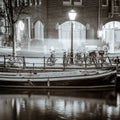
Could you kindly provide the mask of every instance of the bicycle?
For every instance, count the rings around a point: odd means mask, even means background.
[[[57,60],[54,54],[52,52],[49,58],[48,56],[47,63],[47,65],[51,65],[49,66],[55,65],[56,60]]]
[[[84,61],[84,58],[81,53],[77,52],[75,55],[75,64],[80,65],[82,65]]]

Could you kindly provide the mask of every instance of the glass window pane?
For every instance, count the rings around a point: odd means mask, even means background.
[[[102,0],[102,6],[108,6],[108,0]]]

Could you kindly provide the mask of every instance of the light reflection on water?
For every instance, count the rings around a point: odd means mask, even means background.
[[[28,94],[27,92],[14,94],[16,93],[15,91],[11,93],[1,93],[0,96],[0,120],[120,120],[120,94],[115,92],[116,91],[100,92],[90,92],[70,91],[52,91],[40,93],[39,92],[35,93],[30,93]]]

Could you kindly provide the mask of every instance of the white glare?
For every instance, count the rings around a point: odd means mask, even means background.
[[[75,19],[77,15],[77,13],[73,10],[71,10],[68,14],[70,20],[75,20]]]
[[[20,29],[20,30],[24,30],[24,23],[21,21],[19,21],[18,26]]]

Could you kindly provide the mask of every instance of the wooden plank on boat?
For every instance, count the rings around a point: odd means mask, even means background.
[[[0,85],[0,88],[15,89],[32,89],[30,90],[34,89],[32,90],[45,89],[80,89],[85,91],[90,90],[97,90],[95,89],[102,90],[106,90],[104,89],[108,90],[111,89],[115,89],[115,85],[108,85],[94,86],[15,86],[9,85],[11,86],[7,85],[8,86],[4,85]]]
[[[31,75],[27,76],[22,76],[24,75],[16,76],[8,76],[0,75],[0,80],[3,81],[3,80],[6,81],[17,81],[15,82],[19,81],[23,82],[21,81],[29,81],[27,80],[36,81],[48,81],[48,77],[50,81],[56,81],[71,80],[79,80],[92,79],[96,79],[102,77],[108,76],[111,75],[116,74],[116,71],[108,71],[110,72],[107,72],[103,73],[105,72],[102,73],[90,75],[85,74],[83,75],[65,75],[61,76],[63,75],[59,76],[54,76],[50,77],[49,74],[45,76],[36,75],[30,76]]]

